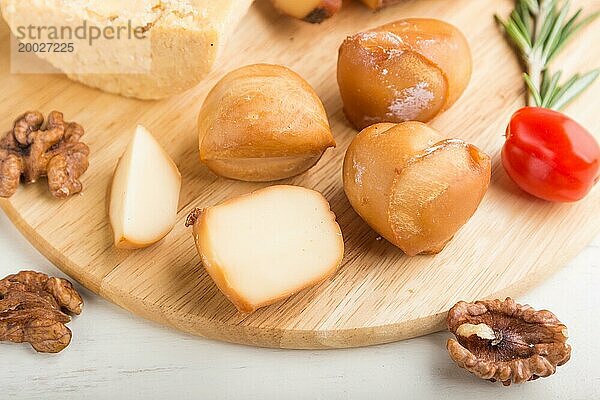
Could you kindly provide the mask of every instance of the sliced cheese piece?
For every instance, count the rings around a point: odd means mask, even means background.
[[[151,134],[143,126],[138,126],[133,137],[115,170],[110,193],[109,215],[114,234],[114,243],[117,248],[132,249],[146,247],[159,241],[170,232],[175,224],[181,184],[181,176],[176,166],[169,156]]]
[[[194,225],[195,240],[204,266],[219,288],[241,312],[250,312],[289,296],[303,289],[321,282],[336,271],[343,258],[344,244],[340,228],[326,199],[319,192],[295,186],[280,185],[266,188],[225,202],[203,210]]]
[[[32,0],[0,0],[0,8],[4,17],[14,34],[18,35],[20,27],[45,27],[44,38],[48,35],[47,27],[81,27],[85,21],[87,27],[93,26],[103,30],[107,27],[143,27],[150,39],[147,51],[137,47],[135,40],[130,39],[131,35],[122,35],[123,40],[111,39],[98,39],[91,45],[87,45],[87,40],[65,40],[76,44],[73,53],[61,53],[45,52],[38,54],[73,79],[108,92],[144,99],[158,99],[182,92],[198,84],[210,70],[228,37],[247,11],[254,0]],[[143,74],[133,68],[138,65],[144,65]],[[22,42],[36,42],[27,34]]]

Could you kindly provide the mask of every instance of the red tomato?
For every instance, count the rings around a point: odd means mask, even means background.
[[[525,107],[514,114],[507,129],[505,144],[502,151],[502,161],[505,169],[518,186],[528,193],[545,200],[557,202],[570,202],[582,199],[600,178],[600,147],[594,137],[584,128],[576,122],[562,113],[545,108]]]

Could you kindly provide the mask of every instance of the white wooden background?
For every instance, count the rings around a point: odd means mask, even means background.
[[[84,312],[69,325],[74,333],[72,344],[59,355],[36,354],[28,345],[0,343],[0,399],[212,399],[258,399],[262,400],[323,399],[329,400],[344,399],[470,399],[585,400],[600,399],[600,294],[600,236],[579,257],[544,284],[519,300],[554,311],[569,328],[573,350],[573,359],[552,377],[509,388],[478,380],[453,365],[444,348],[448,333],[440,333],[399,343],[359,349],[312,351],[295,351],[254,348],[217,342],[190,336],[143,320],[82,289],[85,302]],[[56,275],[63,275],[30,246],[0,211],[0,277],[25,269],[33,269]]]

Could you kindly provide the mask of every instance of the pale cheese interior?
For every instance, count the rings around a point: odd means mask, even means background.
[[[343,254],[343,242],[340,230],[326,200],[318,193],[304,188],[289,186],[278,186],[266,189],[210,209],[206,216],[206,237],[201,238],[200,246],[204,256],[209,260],[210,268],[216,268],[236,294],[250,304],[259,305],[290,294],[320,280],[337,268]]]
[[[111,194],[110,216],[116,243],[124,240],[128,242],[141,245],[154,243],[171,230],[176,220],[181,182],[181,178],[177,168],[173,162],[154,138],[144,127],[138,126],[134,136],[119,163],[113,179]]]

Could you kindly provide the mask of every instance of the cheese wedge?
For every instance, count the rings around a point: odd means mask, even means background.
[[[202,210],[199,215],[194,215],[194,234],[198,250],[204,266],[219,288],[241,312],[247,313],[292,295],[303,289],[316,284],[331,276],[338,268],[343,258],[344,244],[340,228],[326,199],[319,192],[295,186],[280,185],[270,187],[224,202],[219,205]]]
[[[109,216],[114,235],[114,243],[117,248],[133,249],[146,247],[159,241],[171,231],[175,224],[181,184],[181,176],[175,164],[151,134],[143,126],[138,126],[133,138],[118,163],[114,175],[110,193]]]
[[[254,0],[41,0],[0,0],[0,8],[5,19],[16,36],[25,31],[23,42],[43,41],[49,34],[48,27],[70,27],[74,29],[84,24],[102,29],[132,26],[141,27],[150,39],[147,53],[143,51],[143,43],[132,40],[106,39],[104,35],[91,45],[87,45],[85,40],[64,40],[68,42],[75,41],[74,53],[41,52],[37,54],[73,79],[105,91],[142,99],[159,99],[182,92],[197,85],[210,70],[228,37],[247,11]],[[42,32],[42,40],[33,40],[39,34],[35,29],[32,36],[21,28],[31,26],[47,28]],[[148,65],[141,74],[134,67]],[[121,38],[126,37],[123,30]]]

